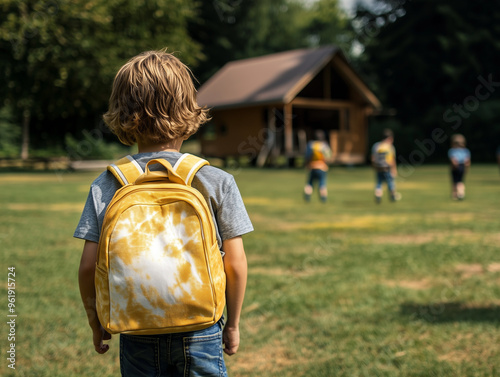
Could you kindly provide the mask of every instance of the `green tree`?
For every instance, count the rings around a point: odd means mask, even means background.
[[[203,53],[207,60],[194,71],[201,82],[205,81],[227,62],[234,60],[258,56],[292,49],[330,44],[337,44],[348,52],[350,46],[350,42],[353,37],[347,17],[339,7],[337,0],[318,0],[311,4],[298,0],[277,0],[273,1],[261,0],[246,1],[242,0],[216,0],[203,2],[200,7],[200,16],[192,20],[190,24],[190,35],[203,46]]]
[[[4,108],[0,110],[0,158],[9,157],[15,157],[18,153],[19,138],[21,133],[20,127],[10,121],[12,117],[8,108]]]
[[[347,14],[340,8],[338,0],[318,0],[314,2],[309,10],[309,19],[306,31],[312,45],[319,45],[334,44],[341,48],[344,53],[351,56],[353,47],[352,43],[355,38],[354,30],[351,25],[351,21]]]
[[[415,148],[415,140],[430,137],[436,128],[443,128],[448,136],[455,132],[464,133],[476,157],[490,158],[495,147],[493,137],[497,134],[500,123],[500,114],[494,115],[491,109],[497,108],[491,102],[500,99],[500,79],[496,62],[500,53],[500,0],[478,0],[473,2],[466,0],[378,0],[375,7],[370,9],[359,8],[355,21],[360,41],[365,47],[361,62],[365,74],[374,85],[385,106],[395,108],[407,142],[405,149],[410,150]],[[445,156],[444,149],[448,147],[448,142],[436,147],[436,152],[428,156],[429,160]],[[480,85],[484,86],[478,93],[477,89]]]
[[[306,17],[304,17],[305,8],[303,4],[296,0],[278,0],[274,1],[260,0],[247,1],[243,0],[215,0],[200,3],[200,15],[190,22],[190,35],[204,47],[202,51],[207,60],[195,70],[196,75],[203,83],[228,61],[257,56],[307,46],[307,37],[304,32]]]
[[[144,50],[157,49],[168,47],[169,51],[181,51],[180,57],[188,64],[195,64],[200,58],[200,47],[187,33],[187,22],[196,15],[196,3],[186,0],[155,1],[117,0],[59,0],[33,1],[5,0],[0,3],[0,83],[0,107],[5,106],[12,108],[17,121],[23,123],[23,159],[28,156],[28,136],[37,134],[37,139],[54,139],[63,140],[66,132],[74,132],[79,120],[89,121],[105,108],[112,80],[117,68],[132,56]]]

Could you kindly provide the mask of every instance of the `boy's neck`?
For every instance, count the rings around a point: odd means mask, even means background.
[[[163,143],[151,143],[147,141],[138,141],[138,153],[159,152],[166,151],[175,152],[179,152],[183,142],[183,138],[179,138]]]

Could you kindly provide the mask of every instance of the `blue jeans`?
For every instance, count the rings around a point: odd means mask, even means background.
[[[317,181],[319,184],[319,188],[327,187],[326,186],[326,182],[327,172],[324,171],[319,169],[312,169],[309,174],[308,182],[307,182],[309,185],[314,187],[314,183]]]
[[[388,188],[391,193],[395,192],[395,188],[394,179],[391,174],[390,171],[377,171],[376,174],[376,189],[380,189],[382,188],[382,184],[384,181],[387,182]]]
[[[165,376],[180,377],[228,377],[223,357],[222,342],[222,319],[218,323],[206,329],[197,331],[172,334],[150,335],[120,335],[120,362],[122,377],[161,377]]]

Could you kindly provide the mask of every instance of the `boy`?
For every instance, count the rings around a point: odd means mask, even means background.
[[[236,353],[239,346],[239,322],[247,278],[247,263],[241,236],[253,230],[235,181],[230,174],[211,166],[203,166],[196,175],[192,184],[206,199],[216,226],[218,242],[224,256],[224,268],[226,275],[227,322],[222,332],[223,319],[207,329],[185,333],[135,336],[121,334],[120,339],[120,356],[121,372],[123,376],[189,376],[193,375],[214,376],[225,376],[226,372],[222,351],[229,355]],[[196,102],[196,93],[189,70],[179,59],[165,52],[149,51],[134,57],[121,68],[115,78],[107,112],[104,116],[105,122],[125,145],[137,143],[139,153],[132,157],[144,169],[147,162],[155,158],[164,158],[174,165],[181,155],[180,150],[183,141],[196,132],[201,124],[208,120],[207,109],[199,107]],[[112,337],[102,328],[96,313],[96,298],[94,278],[96,258],[101,227],[106,209],[114,194],[120,185],[111,173],[105,171],[92,184],[84,210],[74,236],[85,240],[79,271],[79,283],[81,295],[93,336],[95,351],[102,354],[108,351],[109,345],[102,342]]]
[[[315,130],[315,139],[308,143],[306,150],[305,159],[309,170],[308,179],[304,189],[304,199],[309,202],[313,191],[314,182],[318,182],[319,195],[322,202],[327,202],[327,186],[326,182],[328,167],[328,163],[330,162],[332,154],[330,147],[326,142],[324,132],[321,130]]]
[[[465,197],[465,190],[464,177],[467,169],[470,165],[470,160],[471,156],[470,152],[466,147],[466,140],[464,136],[460,134],[454,134],[451,139],[451,147],[448,152],[448,156],[450,160],[451,166],[452,188],[452,200],[463,200]]]
[[[397,175],[396,158],[395,160],[396,154],[393,144],[394,140],[393,132],[387,128],[383,132],[383,140],[374,144],[372,148],[371,161],[373,166],[376,171],[376,176],[375,199],[377,203],[380,203],[383,195],[382,183],[386,181],[390,194],[391,201],[395,201],[399,199],[399,195],[396,191],[394,179]]]

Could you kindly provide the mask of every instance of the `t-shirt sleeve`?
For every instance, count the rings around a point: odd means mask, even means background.
[[[328,143],[324,142],[323,145],[323,153],[325,157],[327,160],[331,158],[332,156],[332,152],[330,146],[329,147]]]
[[[79,222],[73,236],[76,238],[78,238],[94,242],[99,242],[99,230],[98,217],[96,211],[96,207],[94,202],[94,198],[91,189],[88,196]]]
[[[222,241],[236,237],[253,231],[253,227],[247,212],[242,198],[234,178],[231,176],[224,181],[224,193],[222,201],[215,215]]]

